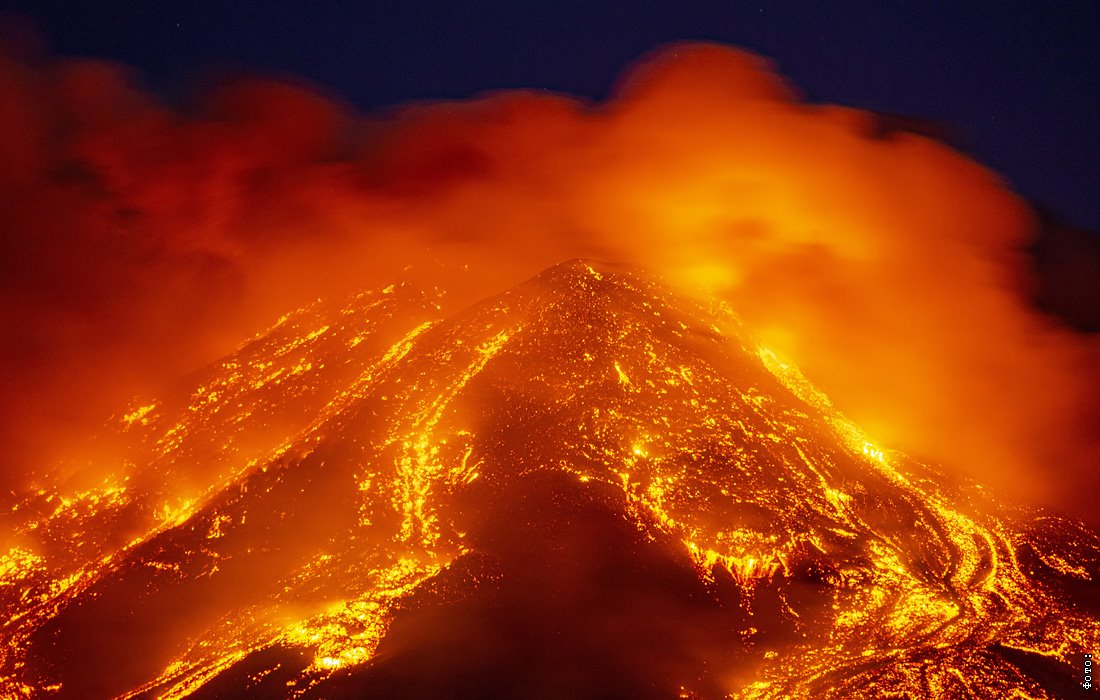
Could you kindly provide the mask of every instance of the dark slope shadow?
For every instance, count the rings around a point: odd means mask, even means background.
[[[633,699],[677,697],[682,686],[708,696],[724,696],[715,667],[727,671],[748,654],[741,640],[746,621],[734,588],[723,594],[701,582],[681,545],[641,529],[625,517],[622,491],[578,484],[573,476],[542,471],[517,480],[495,493],[468,539],[481,554],[469,554],[406,601],[371,665],[347,674],[337,674],[312,689],[312,698],[614,698]]]

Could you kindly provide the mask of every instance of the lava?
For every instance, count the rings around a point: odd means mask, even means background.
[[[110,430],[125,450],[111,478],[41,484],[15,496],[1,517],[14,542],[0,560],[0,604],[5,610],[0,691],[5,697],[731,697],[1059,697],[1070,691],[1079,659],[1100,643],[1100,537],[1078,523],[1001,504],[981,486],[879,445],[775,350],[762,345],[725,303],[683,298],[642,272],[573,260],[456,312],[408,283],[298,309],[220,360],[151,398],[119,411]]]

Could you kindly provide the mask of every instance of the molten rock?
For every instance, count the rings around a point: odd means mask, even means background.
[[[441,318],[433,301],[402,285],[352,298],[343,309],[320,304],[301,310],[159,400],[124,412],[115,428],[130,445],[113,481],[23,494],[3,517],[14,542],[0,563],[0,602],[6,610],[0,688],[6,697],[324,697],[744,698],[1061,696],[1073,691],[1080,654],[1100,648],[1100,538],[1071,522],[1010,511],[987,500],[979,486],[951,481],[929,466],[878,447],[793,368],[749,338],[729,311],[682,301],[636,273],[571,261],[452,317]]]

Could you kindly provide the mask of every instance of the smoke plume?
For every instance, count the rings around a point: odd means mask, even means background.
[[[43,464],[78,449],[79,438],[131,399],[217,357],[297,304],[407,278],[442,289],[455,309],[567,258],[586,257],[643,266],[689,292],[723,298],[778,355],[795,363],[879,442],[946,465],[1009,495],[1074,511],[1074,493],[1098,483],[1097,344],[1038,311],[1027,301],[1035,281],[1025,249],[1037,225],[1031,211],[995,174],[929,137],[883,130],[873,114],[805,102],[757,56],[716,45],[688,44],[667,47],[629,69],[609,100],[600,103],[525,91],[499,92],[463,101],[407,105],[365,118],[314,89],[288,80],[248,77],[221,81],[186,108],[168,107],[142,91],[127,68],[95,60],[46,59],[10,51],[0,62],[0,379],[6,487],[25,485]]]

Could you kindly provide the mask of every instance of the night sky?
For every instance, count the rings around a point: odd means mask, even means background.
[[[227,71],[299,76],[364,111],[410,100],[467,97],[486,90],[521,87],[550,90],[597,99],[607,96],[623,67],[660,44],[687,39],[715,40],[767,55],[807,99],[924,118],[944,124],[954,143],[1003,173],[1018,191],[1080,226],[1100,231],[1100,137],[1096,128],[1100,105],[1100,4],[1092,0],[1069,2],[771,2],[632,2],[609,7],[599,3],[246,2],[202,1],[164,3],[144,1],[87,2],[38,0],[0,5],[33,21],[52,53],[114,59],[134,67],[146,88],[178,104],[207,76]]]

